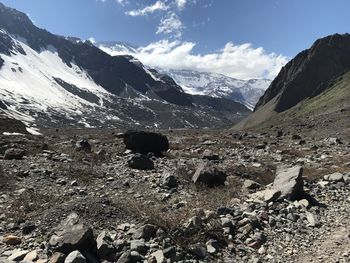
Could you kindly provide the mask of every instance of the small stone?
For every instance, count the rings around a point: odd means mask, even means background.
[[[254,181],[248,179],[246,180],[245,180],[243,184],[243,188],[251,190],[254,190],[260,188],[261,186],[260,184]]]
[[[24,259],[25,257],[29,252],[30,251],[24,250],[16,250],[15,253],[14,251],[10,257],[8,257],[8,260],[13,261],[20,261]]]
[[[78,251],[74,251],[70,253],[66,258],[64,262],[65,263],[86,263],[86,258]]]
[[[91,152],[91,146],[87,139],[83,139],[79,141],[76,144],[75,150],[79,151]]]
[[[165,261],[165,257],[162,250],[159,250],[155,252],[150,255],[150,258],[151,262],[158,263],[163,263]]]
[[[131,259],[131,255],[130,251],[127,251],[123,253],[118,260],[117,263],[128,263],[132,262]]]
[[[318,221],[316,217],[316,216],[311,213],[307,212],[306,215],[306,217],[310,226],[313,227],[315,227],[319,225]]]
[[[104,231],[100,233],[96,240],[97,246],[97,253],[100,258],[105,259],[110,255],[116,252],[116,250],[114,246],[113,245],[113,241],[111,237]]]
[[[143,239],[148,240],[154,237],[155,237],[157,230],[155,226],[148,224],[139,228],[134,232],[133,237],[135,239]]]
[[[145,242],[142,240],[132,240],[130,243],[131,252],[132,251],[136,251],[142,253],[144,252],[146,247],[145,246]]]
[[[178,185],[178,181],[176,177],[175,176],[168,173],[166,173],[163,177],[162,182],[163,186],[165,186],[171,188],[176,188]]]
[[[49,261],[49,263],[64,263],[65,258],[66,258],[65,254],[59,252],[55,252],[52,256]]]
[[[16,245],[20,244],[22,240],[20,239],[22,238],[12,235],[7,235],[9,236],[5,236],[3,239],[3,243],[4,243],[8,245]]]
[[[219,251],[221,247],[220,243],[216,240],[209,240],[206,244],[206,248],[208,253],[210,254],[214,254],[218,252]]]
[[[327,181],[335,182],[339,182],[343,181],[343,175],[340,173],[332,173],[334,174],[325,175],[324,178]]]
[[[199,244],[195,244],[197,245],[192,245],[190,248],[191,253],[199,259],[205,259],[207,257],[207,253],[206,249],[203,245]]]
[[[37,260],[38,258],[37,250],[36,252],[35,250],[30,252],[25,256],[26,257],[22,260],[26,261],[30,261],[32,262]]]
[[[310,206],[310,204],[308,200],[304,199],[301,200],[297,202],[301,205],[301,206],[305,208],[309,208]]]

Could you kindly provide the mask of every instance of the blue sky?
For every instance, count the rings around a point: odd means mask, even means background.
[[[153,49],[154,44],[162,45],[162,50],[166,49],[172,51],[176,48],[185,49],[184,45],[190,43],[185,53],[192,56],[188,65],[168,66],[177,68],[182,67],[202,70],[193,61],[197,59],[199,64],[221,62],[217,68],[211,71],[243,78],[273,76],[288,59],[293,57],[302,50],[307,48],[318,38],[335,33],[344,33],[349,32],[350,20],[350,1],[346,0],[58,0],[2,0],[3,3],[29,14],[36,25],[57,34],[75,36],[85,39],[92,37],[98,41],[112,40],[129,42],[146,48],[151,45],[151,49],[143,49],[143,53],[152,53],[160,51]],[[251,61],[255,56],[260,59],[257,63],[249,65],[246,70],[256,67],[260,67],[258,71],[247,74],[231,72],[237,70],[240,64],[225,71],[218,68],[228,66],[222,60],[226,53],[236,55],[228,58],[242,60],[245,54]],[[216,55],[218,60],[208,60],[207,55]]]

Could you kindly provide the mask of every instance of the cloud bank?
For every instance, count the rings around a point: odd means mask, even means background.
[[[263,78],[273,79],[278,74],[280,70],[289,60],[287,57],[273,53],[267,53],[262,47],[255,48],[249,43],[240,45],[236,45],[231,42],[228,43],[220,50],[206,54],[194,54],[193,49],[196,43],[190,42],[172,41],[166,40],[162,40],[150,44],[144,47],[139,47],[136,53],[130,54],[138,59],[144,64],[151,67],[166,69],[185,69],[206,72],[211,72],[223,74],[231,77],[240,79]],[[99,47],[104,51],[112,55],[125,55],[125,52],[111,49],[106,47]]]

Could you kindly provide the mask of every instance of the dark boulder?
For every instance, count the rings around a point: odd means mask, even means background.
[[[50,245],[53,247],[54,251],[61,252],[65,254],[68,254],[73,251],[78,250],[85,251],[96,250],[96,243],[94,238],[94,234],[92,229],[84,224],[81,220],[77,214],[73,213],[74,214],[69,215],[66,219],[62,221],[56,229],[50,240]]]
[[[135,154],[128,162],[129,167],[134,169],[141,170],[150,170],[154,169],[154,164],[152,160],[148,157],[146,155],[140,154]]]
[[[201,183],[211,187],[217,186],[224,185],[227,177],[226,173],[225,173],[209,163],[203,163],[198,166],[198,167],[195,173],[192,178],[192,181],[197,184],[197,183]]]
[[[128,131],[123,135],[124,141],[126,148],[138,153],[146,154],[151,152],[157,154],[161,154],[169,149],[169,143],[167,137],[161,134],[157,133],[148,132],[140,131]]]
[[[81,140],[76,143],[76,147],[75,147],[77,151],[80,151],[91,152],[91,146],[87,139],[83,139]]]

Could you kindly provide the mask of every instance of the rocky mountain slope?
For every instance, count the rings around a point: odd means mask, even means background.
[[[168,76],[149,70],[129,56],[118,56],[112,57],[94,46],[88,41],[81,41],[75,38],[68,38],[54,35],[42,29],[36,27],[25,14],[0,4],[0,92],[1,110],[8,117],[22,121],[29,127],[61,127],[65,126],[80,127],[123,127],[174,128],[219,126],[236,120],[249,113],[248,109],[241,104],[230,101],[223,101],[227,106],[224,110],[214,107],[209,98],[205,97],[199,99],[187,94]]]
[[[242,80],[229,77],[221,74],[206,72],[201,72],[190,70],[166,70],[161,68],[157,68],[158,71],[170,76],[181,86],[186,93],[197,95],[205,95],[218,98],[227,98],[241,103],[252,110],[259,99],[271,83],[271,81],[267,79],[258,79]],[[140,51],[138,47],[124,42],[99,42],[94,44],[107,53],[114,55],[128,55],[137,56]]]
[[[350,90],[350,84],[348,74],[350,67],[350,34],[341,35],[337,34],[317,40],[311,48],[300,53],[284,67],[265,93],[260,99],[256,106],[254,114],[247,118],[241,125],[245,127],[255,127],[260,124],[267,121],[278,123],[282,120],[290,120],[297,116],[305,116],[308,112],[310,117],[325,114],[337,111],[341,111],[345,112],[350,106],[346,98],[349,98]],[[340,114],[340,118],[345,114]]]

